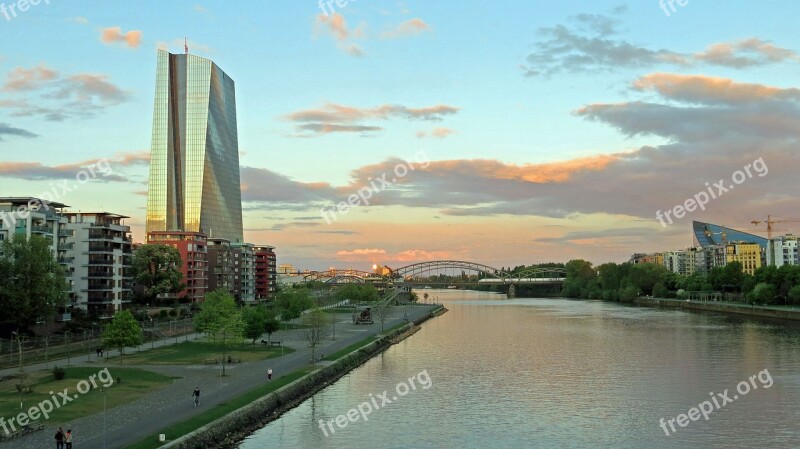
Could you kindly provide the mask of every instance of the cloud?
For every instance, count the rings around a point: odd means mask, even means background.
[[[392,29],[382,32],[380,37],[384,39],[394,39],[418,35],[427,32],[431,32],[431,28],[420,18],[414,18],[401,23]]]
[[[73,21],[79,24],[84,25],[88,24],[89,22],[90,21],[86,18],[81,16],[77,16],[73,18]]]
[[[4,92],[18,92],[34,90],[38,89],[44,86],[48,83],[55,80],[59,77],[58,72],[47,67],[45,63],[42,63],[37,66],[29,69],[22,67],[17,67],[11,70],[6,76],[6,82],[0,89]]]
[[[350,30],[345,19],[341,14],[334,12],[332,15],[320,14],[316,17],[314,27],[314,37],[325,36],[331,36],[337,43],[338,48],[350,55],[356,57],[362,57],[366,54],[360,46],[351,41],[355,38],[360,38],[365,36],[364,25],[360,26],[354,30]]]
[[[457,132],[449,128],[441,127],[437,127],[439,128],[435,128],[429,132],[425,131],[419,131],[416,133],[416,137],[419,138],[433,137],[434,138],[444,138],[449,136]]]
[[[93,103],[94,99],[106,104],[118,104],[128,99],[129,95],[118,87],[108,81],[107,75],[97,74],[82,73],[71,76],[62,81],[62,88],[51,95],[52,98],[61,99],[75,100],[75,104],[82,105]]]
[[[112,44],[121,43],[130,48],[136,48],[141,44],[142,32],[141,30],[133,30],[123,33],[120,27],[115,27],[101,28],[100,40],[105,44]]]
[[[359,124],[366,120],[388,120],[392,118],[400,118],[410,120],[439,121],[443,120],[445,116],[452,115],[458,112],[459,108],[453,106],[441,104],[422,108],[411,108],[400,105],[390,105],[386,104],[372,108],[359,108],[332,103],[328,103],[319,108],[297,111],[283,116],[284,120],[299,123],[296,128],[302,135],[327,134],[335,132],[345,132],[368,133],[382,131],[381,127]]]
[[[0,162],[0,177],[30,180],[42,180],[75,179],[78,174],[90,167],[100,167],[105,166],[105,162],[98,158],[75,163],[50,166],[37,162]],[[125,177],[113,172],[114,165],[111,161],[112,174],[104,175],[95,168],[96,176],[96,180],[122,182],[129,181]]]
[[[386,254],[386,251],[384,249],[370,248],[365,249],[357,249],[349,251],[345,250],[338,251],[336,254],[339,255],[365,255],[382,254]]]
[[[0,122],[0,141],[4,141],[3,136],[13,136],[29,138],[33,138],[38,137],[38,135],[24,129],[14,127],[6,123]]]
[[[7,74],[5,83],[0,91],[11,98],[0,98],[0,108],[9,109],[11,117],[43,116],[46,120],[61,121],[71,118],[83,118],[93,116],[108,107],[127,101],[130,97],[129,93],[110,82],[107,76],[102,74],[80,73],[63,76],[43,63],[38,66],[28,69],[21,67],[14,68]],[[35,101],[30,100],[23,95],[35,95]]]
[[[643,76],[632,83],[629,96],[647,95],[647,102],[635,97],[628,102],[587,104],[574,112],[577,117],[610,126],[625,136],[652,137],[650,145],[568,160],[522,164],[490,159],[431,160],[427,166],[419,164],[371,197],[369,205],[359,206],[360,212],[451,217],[455,220],[494,217],[540,217],[544,219],[603,216],[617,217],[622,221],[640,220],[644,223],[655,223],[655,211],[669,209],[721,179],[731,179],[731,174],[760,158],[770,168],[766,177],[756,175],[691,217],[711,221],[722,216],[727,223],[744,223],[777,210],[800,209],[800,200],[795,194],[800,154],[796,149],[800,136],[800,96],[794,86],[777,87],[703,75],[679,75],[659,72]],[[248,178],[249,190],[243,194],[247,201],[262,201],[265,208],[316,212],[337,203],[384,175],[391,180],[396,166],[407,161],[393,158],[352,169],[346,184],[304,183],[261,169],[244,169],[243,179]],[[340,117],[329,108],[299,114],[295,119],[317,122],[336,120],[360,121],[375,116],[375,109],[342,108]],[[590,241],[594,236],[564,234],[570,239]],[[352,213],[342,218],[351,226],[359,215]]]
[[[526,76],[550,75],[561,72],[574,72],[591,73],[600,70],[637,69],[670,66],[686,67],[701,64],[737,68],[760,66],[785,62],[797,62],[800,58],[796,52],[756,38],[751,38],[731,43],[719,43],[711,45],[704,51],[693,54],[680,53],[665,49],[653,49],[621,39],[617,30],[618,18],[600,15],[582,14],[571,18],[571,25],[561,25],[539,28],[541,39],[534,45],[535,51],[528,56],[526,64],[522,66]]]
[[[794,88],[786,89],[758,84],[746,83],[738,83],[731,79],[699,75],[684,75],[665,73],[653,73],[640,78],[633,83],[633,88],[639,91],[655,91],[663,97],[688,103],[705,104],[744,104],[775,100],[800,100],[800,89]]]
[[[755,66],[760,66],[788,61],[800,61],[800,55],[794,51],[776,46],[771,43],[755,38],[751,38],[737,42],[713,44],[705,51],[694,55],[694,59],[713,65],[735,68],[745,68]]]
[[[348,133],[360,133],[363,135],[367,135],[374,132],[382,131],[383,128],[376,126],[350,125],[342,125],[323,123],[307,123],[296,126],[296,130],[303,132],[307,132],[313,134]],[[305,136],[308,134],[302,134],[299,136]]]

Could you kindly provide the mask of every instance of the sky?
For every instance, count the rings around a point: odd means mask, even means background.
[[[16,2],[0,0],[0,124],[0,196],[41,196],[69,205],[69,211],[105,211],[127,215],[135,241],[143,241],[157,48],[182,53],[186,39],[190,53],[211,59],[235,81],[245,240],[277,247],[278,261],[300,268],[399,266],[426,260],[455,259],[501,267],[584,258],[597,263],[626,261],[632,253],[682,249],[692,245],[691,222],[696,219],[744,230],[754,229],[753,220],[797,217],[800,118],[800,29],[796,24],[800,2],[774,1],[678,2],[560,1],[509,0],[498,2],[387,0],[283,0],[224,2],[171,1],[107,2],[71,0],[43,0],[20,9]],[[775,227],[797,234],[800,223],[789,222]]]

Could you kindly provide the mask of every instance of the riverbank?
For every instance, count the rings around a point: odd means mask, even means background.
[[[388,331],[376,340],[343,356],[325,367],[318,369],[263,397],[244,407],[234,411],[188,434],[161,447],[177,449],[216,447],[221,448],[234,448],[251,433],[278,418],[285,412],[293,408],[381,352],[416,332],[422,323],[445,312],[444,307],[439,306],[428,313],[398,328]]]
[[[730,303],[707,301],[698,301],[660,298],[650,298],[640,297],[633,302],[640,306],[675,308],[708,311],[740,315],[789,320],[800,321],[800,309],[793,309]]]

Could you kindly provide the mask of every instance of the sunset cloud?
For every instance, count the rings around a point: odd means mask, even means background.
[[[425,138],[429,137],[438,138],[444,138],[449,136],[455,133],[456,131],[452,129],[443,127],[439,127],[429,131],[419,131],[415,134],[417,138]]]
[[[420,18],[414,18],[399,24],[395,27],[382,33],[380,37],[384,39],[394,39],[418,35],[426,32],[430,32],[431,28]]]
[[[320,14],[315,18],[314,33],[315,37],[324,36],[331,36],[337,43],[338,48],[350,55],[356,57],[361,57],[365,56],[363,49],[358,45],[351,41],[355,38],[360,38],[364,36],[363,26],[360,26],[354,30],[350,30],[344,17],[340,14],[336,12],[330,15]]]
[[[441,121],[447,116],[455,114],[460,110],[456,107],[443,104],[417,108],[410,108],[405,106],[384,104],[373,108],[361,108],[333,103],[328,103],[318,108],[297,111],[283,116],[284,120],[298,123],[296,130],[307,134],[327,134],[336,132],[367,133],[382,131],[382,127],[359,124],[368,120],[388,120],[395,118],[410,120]],[[439,128],[438,134],[447,134],[446,128]]]
[[[119,26],[100,29],[100,41],[106,44],[112,44],[121,43],[130,48],[136,48],[141,44],[142,32],[141,30],[133,30],[123,33],[121,28]]]
[[[110,81],[108,75],[92,73],[79,73],[63,76],[43,63],[33,68],[15,67],[6,76],[6,81],[0,91],[9,98],[0,98],[0,109],[7,109],[11,117],[20,117],[41,116],[50,121],[61,121],[71,118],[83,118],[93,116],[108,107],[127,101],[131,95]]]
[[[590,14],[580,14],[569,19],[571,23],[539,28],[541,39],[534,45],[535,51],[529,55],[523,68],[526,76],[550,75],[561,72],[580,72],[585,73],[601,70],[641,69],[662,66],[684,67],[702,65],[720,66],[737,69],[789,62],[800,62],[800,55],[793,50],[781,47],[757,38],[750,38],[734,42],[712,44],[704,50],[693,54],[676,52],[666,49],[655,49],[627,41],[619,36],[617,28],[619,21],[618,17]]]

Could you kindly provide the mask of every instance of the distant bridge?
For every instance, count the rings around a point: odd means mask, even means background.
[[[317,271],[299,274],[306,282],[318,281],[330,284],[359,283],[404,283],[414,285],[462,285],[491,284],[502,285],[563,284],[566,278],[565,268],[535,268],[515,273],[511,273],[486,265],[468,261],[446,260],[437,260],[417,263],[390,270],[387,274],[381,275],[375,273],[352,269],[338,269],[332,268],[325,271]],[[437,276],[452,270],[453,275],[448,275],[443,279],[437,279]],[[470,276],[463,275],[470,272]]]

